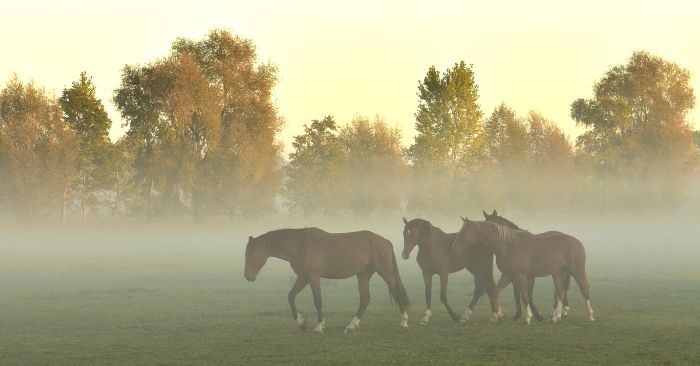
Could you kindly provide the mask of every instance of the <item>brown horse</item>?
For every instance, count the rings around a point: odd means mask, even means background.
[[[500,318],[495,300],[495,282],[493,276],[493,252],[482,245],[471,247],[458,256],[453,254],[450,247],[458,233],[447,233],[423,219],[414,219],[410,221],[403,219],[405,225],[403,233],[404,239],[403,258],[408,259],[413,249],[418,246],[417,262],[422,271],[425,287],[426,312],[420,323],[424,325],[428,324],[432,315],[431,309],[432,277],[437,274],[440,279],[440,298],[450,316],[456,321],[467,322],[477,302],[485,291],[489,297],[493,313],[496,319]],[[475,287],[472,300],[460,319],[448,303],[447,294],[448,275],[466,269],[473,274]]]
[[[485,220],[510,228],[510,229],[521,230],[519,226],[504,217],[498,215],[497,211],[494,209],[491,215],[482,210]],[[561,316],[564,320],[568,315],[568,311],[570,310],[568,302],[568,292],[571,276],[567,275],[564,282],[565,289],[562,314]],[[536,308],[533,299],[534,280],[529,284],[530,307],[534,317],[538,321],[543,319]],[[513,285],[514,296],[515,294],[516,313],[513,318],[514,321],[520,318],[522,314],[520,299],[517,288]],[[496,292],[501,293],[499,292],[512,282],[508,277],[502,274],[496,287]],[[563,234],[560,231],[548,231],[537,235]],[[555,296],[554,303],[554,308],[556,308],[557,300]]]
[[[587,303],[589,320],[593,321],[593,310],[590,305],[589,286],[585,269],[586,254],[583,245],[575,238],[565,234],[538,236],[523,230],[515,230],[487,221],[471,221],[463,219],[464,223],[453,244],[453,249],[458,254],[465,249],[483,243],[495,252],[497,259],[497,264],[502,273],[511,279],[518,290],[525,306],[525,321],[528,325],[532,316],[529,305],[529,297],[528,284],[536,277],[553,276],[557,301],[557,305],[552,320],[556,322],[561,319],[562,310],[565,287],[564,282],[567,274],[571,274],[578,284],[582,294]],[[498,301],[498,292],[495,297]]]
[[[311,288],[318,317],[318,322],[314,331],[322,334],[325,326],[322,308],[320,285],[320,278],[341,279],[357,276],[360,299],[360,304],[355,316],[345,329],[346,333],[359,328],[360,321],[370,300],[369,280],[376,271],[388,285],[391,297],[396,299],[402,314],[401,327],[407,328],[409,300],[399,275],[392,244],[386,239],[374,233],[367,231],[344,233],[329,233],[317,228],[305,228],[301,229],[284,229],[268,232],[256,238],[250,237],[246,248],[244,276],[248,281],[254,281],[258,273],[269,257],[274,257],[288,261],[298,277],[288,295],[288,300],[292,315],[302,329],[305,329],[305,320],[297,310],[295,303],[296,295],[309,284]]]

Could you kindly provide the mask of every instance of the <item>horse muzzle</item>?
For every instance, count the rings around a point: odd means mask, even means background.
[[[250,282],[254,282],[256,280],[256,276],[254,275],[250,275],[244,274],[245,279]]]
[[[406,252],[407,251],[402,251],[402,258],[406,260],[410,258],[410,253]]]

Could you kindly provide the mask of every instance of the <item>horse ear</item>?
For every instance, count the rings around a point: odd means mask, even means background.
[[[489,217],[489,216],[483,209],[482,212],[485,219],[488,219]]]
[[[402,217],[404,224],[407,224],[408,222],[406,218],[404,217]]]
[[[461,217],[461,216],[459,217],[463,220],[462,221],[466,223],[467,221],[468,223],[468,219],[465,217]]]
[[[494,208],[492,215],[492,216],[496,216],[497,214],[496,208],[495,210]]]
[[[254,238],[251,236],[249,236],[249,242],[252,242]]]

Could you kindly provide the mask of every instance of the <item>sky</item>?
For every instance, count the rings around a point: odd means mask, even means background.
[[[414,135],[417,85],[432,64],[442,71],[462,60],[473,66],[480,93],[480,103],[486,116],[503,101],[522,116],[532,109],[557,122],[572,140],[582,131],[569,116],[570,104],[577,98],[590,98],[593,85],[610,66],[625,63],[634,50],[647,50],[691,69],[693,89],[700,92],[700,38],[700,3],[691,1],[593,1],[579,2],[553,1],[324,1],[320,0],[280,1],[221,1],[201,0],[182,5],[171,1],[128,0],[108,2],[76,0],[50,1],[4,1],[0,5],[0,30],[2,45],[0,56],[0,81],[6,81],[15,73],[24,81],[32,80],[57,95],[85,70],[92,78],[114,124],[109,136],[114,140],[124,133],[123,122],[111,100],[124,65],[149,63],[167,54],[173,40],[180,36],[200,40],[210,29],[223,28],[255,42],[260,62],[272,62],[279,68],[279,83],[273,97],[286,124],[280,136],[288,154],[293,136],[302,132],[304,124],[331,114],[342,124],[358,115],[379,116],[403,130],[404,143],[409,145]],[[689,116],[691,123],[700,127],[700,107],[696,107]]]

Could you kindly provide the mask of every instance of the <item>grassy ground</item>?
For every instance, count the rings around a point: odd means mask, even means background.
[[[576,288],[570,292],[572,311],[569,319],[561,324],[536,323],[528,327],[518,322],[491,323],[486,300],[481,301],[467,326],[451,321],[439,301],[437,278],[434,283],[433,323],[425,327],[417,324],[424,309],[422,282],[414,259],[400,262],[401,273],[413,303],[409,330],[399,330],[400,315],[389,303],[387,288],[376,275],[372,281],[372,299],[360,329],[355,334],[342,334],[358,303],[355,279],[322,282],[327,329],[324,336],[298,330],[290,316],[285,298],[294,278],[286,263],[270,261],[253,284],[242,279],[242,243],[231,243],[230,236],[245,238],[248,234],[219,230],[165,236],[156,231],[136,234],[117,230],[107,234],[91,231],[56,234],[6,235],[0,250],[0,365],[79,365],[126,364],[130,365],[253,364],[516,364],[654,365],[699,364],[700,348],[696,346],[700,332],[700,278],[694,275],[693,259],[680,260],[671,271],[643,271],[633,259],[618,267],[610,259],[591,264],[592,295],[597,321],[587,323],[583,302]],[[449,298],[453,306],[462,310],[473,285],[465,272],[451,277]],[[551,280],[539,280],[534,298],[544,312],[549,313],[551,298]],[[302,312],[312,324],[315,317],[308,287],[296,300]],[[509,287],[502,297],[505,310],[512,315],[512,293]]]

